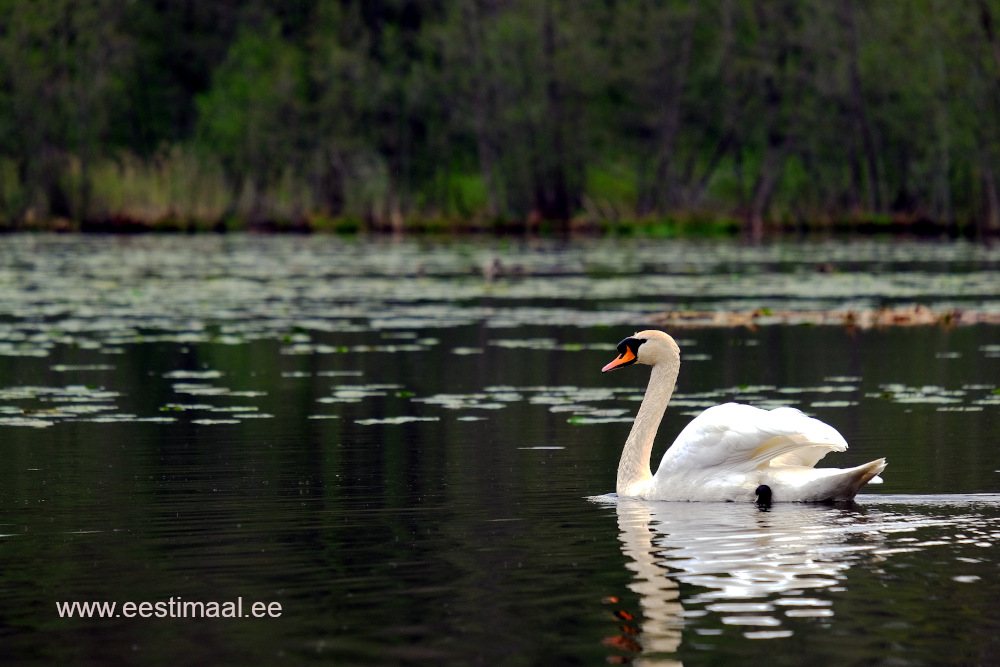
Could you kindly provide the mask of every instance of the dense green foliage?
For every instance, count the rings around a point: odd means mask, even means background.
[[[280,3],[246,0],[123,2],[119,0],[1,0],[0,5],[0,222],[16,226],[39,220],[140,222],[144,224],[307,222],[313,226],[494,224],[503,221],[575,221],[607,226],[640,219],[666,228],[687,222],[735,220],[747,225],[921,220],[1000,229],[1000,2],[996,0],[660,0],[290,0]]]

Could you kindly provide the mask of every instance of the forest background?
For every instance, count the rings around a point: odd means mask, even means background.
[[[1000,231],[1000,2],[993,0],[288,0],[0,0],[0,228],[250,228],[490,230],[514,226],[674,233],[678,231],[874,225],[930,225],[979,233]]]

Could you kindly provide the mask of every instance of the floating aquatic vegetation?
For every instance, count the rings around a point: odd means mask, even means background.
[[[284,355],[305,355],[322,354],[345,353],[349,351],[348,346],[334,346],[328,345],[299,343],[294,345],[288,345],[281,348],[280,353]]]
[[[792,394],[815,393],[823,394],[827,393],[848,392],[858,391],[858,387],[850,384],[838,384],[836,385],[826,385],[806,387],[783,387],[774,390],[781,394]]]
[[[699,411],[712,406],[718,404],[718,400],[700,399],[694,400],[677,397],[678,398],[671,398],[670,405],[673,408],[698,408]]]
[[[399,390],[403,386],[396,384],[365,384],[361,385],[340,385],[333,387],[333,395],[316,399],[322,403],[356,403],[365,398],[387,396],[389,391],[394,390]]]
[[[417,397],[410,399],[416,402],[439,406],[446,409],[455,410],[471,409],[484,410],[495,410],[505,408],[505,403],[494,400],[490,400],[491,396],[485,393],[461,394],[447,394],[443,393],[427,397]]]
[[[173,383],[172,388],[175,393],[192,395],[197,396],[218,396],[241,397],[249,398],[265,396],[267,392],[252,390],[232,390],[228,388],[208,384],[196,383],[182,383]]]
[[[996,290],[996,251],[977,244],[862,243],[780,244],[749,248],[733,243],[622,241],[517,244],[503,249],[489,243],[344,243],[334,238],[288,239],[235,236],[205,252],[206,239],[137,239],[127,245],[54,238],[30,242],[16,235],[0,243],[0,270],[5,288],[0,297],[0,355],[47,356],[55,345],[70,345],[118,355],[126,344],[160,342],[238,345],[261,339],[281,341],[285,354],[333,354],[342,346],[315,342],[312,332],[378,332],[393,344],[368,346],[367,352],[410,351],[409,345],[433,346],[420,331],[481,323],[491,328],[518,326],[600,326],[666,322],[682,327],[829,321],[863,327],[922,323],[931,319],[947,324],[1000,321],[1000,297]],[[684,306],[664,315],[663,295]],[[817,256],[833,271],[816,272]],[[924,304],[925,309],[898,305],[903,302]],[[580,349],[571,343],[547,349]],[[489,266],[491,280],[483,280],[483,266]],[[517,265],[518,271],[496,270]]]
[[[176,383],[172,386],[175,393],[187,394],[199,396],[225,396],[231,394],[228,388],[205,384],[187,383]]]
[[[593,387],[579,387],[571,385],[563,386],[529,386],[518,389],[519,391],[540,396],[556,396],[566,398],[573,398],[581,402],[587,402],[611,400],[623,393],[635,391],[629,388]]]
[[[50,370],[57,372],[71,372],[94,371],[106,371],[115,370],[116,366],[108,364],[57,364],[50,366]]]
[[[414,339],[419,337],[418,333],[414,331],[386,331],[381,333],[381,338],[386,339]]]
[[[940,386],[928,385],[920,387],[911,387],[896,383],[879,385],[881,392],[866,394],[866,398],[879,398],[905,404],[936,404],[959,403],[963,402],[966,391],[961,389],[957,390],[948,390]]]
[[[84,385],[70,385],[63,387],[22,386],[0,388],[0,413],[0,425],[14,426],[45,427],[64,422],[116,423],[121,422],[173,422],[175,418],[163,415],[141,416],[130,413],[119,413],[116,401],[120,393],[101,388]],[[177,405],[171,404],[160,410],[165,411],[179,410]],[[206,405],[201,405],[197,408],[211,408]],[[192,406],[183,406],[186,410]]]
[[[487,344],[508,349],[524,349],[554,351],[608,350],[613,348],[607,343],[586,344],[582,343],[558,343],[555,339],[547,338],[535,338],[533,339],[497,339],[491,340]]]
[[[810,403],[810,408],[845,408],[858,405],[858,401],[846,401],[848,400],[839,401],[833,400],[835,401],[815,401]]]
[[[0,354],[47,356],[58,345],[115,355],[135,344],[238,345],[269,339],[285,355],[418,354],[442,345],[435,329],[471,325],[490,330],[514,326],[646,326],[672,302],[679,326],[836,322],[857,327],[989,321],[1000,314],[994,267],[1000,262],[1000,251],[975,244],[837,243],[743,247],[739,244],[670,242],[541,243],[500,249],[489,243],[343,243],[335,239],[252,238],[236,236],[206,252],[203,239],[137,239],[127,247],[81,240],[46,239],[29,243],[15,236],[0,242]],[[619,404],[643,399],[641,389],[594,390],[577,387],[487,387],[471,393],[416,396],[398,386],[340,385],[318,401],[330,405],[374,398],[407,399],[426,408],[482,413],[522,402],[578,421],[628,420],[633,410],[620,411]],[[694,413],[727,399],[765,406],[792,404],[801,408],[838,409],[857,405],[860,377],[833,376],[812,387],[737,386],[704,393],[676,394],[671,406]],[[161,407],[160,412],[227,414],[232,420],[265,416],[258,409],[232,410],[206,405],[223,397],[255,398],[264,392],[234,390],[216,383],[225,373],[205,368],[165,372],[179,400]],[[47,405],[20,406],[21,400],[0,398],[0,416],[24,417],[23,407],[59,409],[30,416],[46,422],[115,415],[117,396],[105,396],[28,398]],[[497,354],[499,350],[578,351],[612,349],[611,343],[576,342],[562,330],[557,336],[494,337],[484,344],[444,348],[454,355]],[[1000,400],[990,389],[963,388],[963,395],[882,388],[877,397],[900,402],[934,402],[942,409],[992,409]],[[305,366],[281,374],[290,380],[312,377],[358,378],[363,370],[305,370]],[[52,364],[55,372],[111,371],[115,364]],[[685,362],[710,362],[712,355],[697,349],[684,353]],[[981,345],[978,350],[985,358],[1000,356],[1000,345]],[[815,270],[817,252],[833,271]],[[942,361],[958,358],[948,350],[935,353]],[[336,334],[375,333],[363,339]],[[483,419],[478,414],[463,414],[459,420]],[[700,341],[680,340],[686,351]],[[483,267],[489,265],[491,282],[483,279]]]
[[[359,345],[348,346],[344,345],[338,346],[323,344],[312,344],[302,343],[281,347],[281,354],[291,355],[298,354],[306,354],[310,355],[319,354],[388,353],[419,352],[427,350],[431,346],[418,341],[411,344]]]
[[[533,396],[528,400],[531,404],[550,404],[554,405],[565,404],[570,404],[573,400],[569,397],[564,395],[544,394]]]
[[[69,401],[80,402],[104,402],[117,398],[120,393],[86,385],[68,385],[64,387],[18,386],[0,388],[0,400],[26,400],[37,399],[42,401],[61,402]]]
[[[369,353],[373,352],[384,353],[421,352],[428,350],[430,345],[421,344],[419,341],[412,344],[363,345],[356,345],[347,347],[347,352],[352,353]]]
[[[162,377],[169,379],[182,379],[201,380],[221,378],[223,374],[221,371],[213,370],[203,370],[199,371],[183,370],[176,370],[165,373]]]
[[[95,423],[171,423],[178,421],[174,417],[139,417],[133,414],[111,413],[113,414],[103,414],[92,417],[75,419],[74,421],[81,421]]]
[[[628,416],[630,420],[634,417],[630,410],[613,408],[615,409],[590,409],[586,412],[586,416],[596,418],[618,418]]]
[[[549,411],[554,413],[565,412],[578,413],[587,412],[592,413],[595,409],[586,405],[575,403],[568,403],[564,404],[554,404],[549,407]],[[545,402],[543,401],[531,401],[534,403]]]
[[[484,386],[483,390],[484,394],[475,394],[474,396],[478,399],[488,398],[494,401],[498,401],[504,403],[516,403],[524,400],[523,388],[505,385]]]
[[[59,404],[59,407],[51,409],[43,409],[31,412],[42,413],[54,417],[76,417],[101,413],[117,409],[115,405],[102,403],[74,403]]]
[[[199,403],[195,404],[177,403],[168,403],[160,408],[161,411],[182,411],[205,410],[211,410],[213,406],[209,404],[205,404]]]
[[[510,349],[526,349],[551,350],[555,348],[557,344],[556,339],[546,338],[536,338],[534,339],[497,339],[489,341],[489,345]]]
[[[994,389],[992,392],[979,399],[973,401],[973,405],[986,406],[1000,405],[1000,394],[997,394],[998,390]]]
[[[42,419],[27,417],[0,417],[0,426],[30,427],[35,428],[41,428],[53,426],[55,422]]]
[[[54,345],[41,345],[24,343],[22,344],[15,344],[3,341],[0,341],[0,356],[27,357],[43,357],[48,356],[49,351]]]
[[[240,419],[269,418],[273,418],[274,414],[260,412],[258,407],[254,406],[213,406],[208,411],[220,413],[227,413]]]
[[[430,422],[439,421],[441,417],[433,416],[426,417],[410,416],[399,416],[395,417],[381,418],[358,419],[354,422],[361,425],[396,425],[414,422]]]
[[[577,414],[567,419],[568,423],[580,425],[600,424],[609,423],[630,423],[634,422],[634,416],[609,416],[603,417]]]
[[[588,403],[612,400],[624,391],[607,388],[581,388],[573,386],[550,387],[546,386],[515,387],[509,386],[487,386],[482,393],[464,394],[440,394],[428,397],[414,397],[412,401],[440,406],[446,409],[484,409],[493,410],[502,409],[508,404],[526,400],[529,404],[547,406],[550,411],[558,413],[563,412],[571,414],[569,419],[575,423],[596,423],[611,421],[632,421],[632,417],[624,417],[628,410],[616,408],[596,408]],[[582,421],[579,417],[586,417]]]

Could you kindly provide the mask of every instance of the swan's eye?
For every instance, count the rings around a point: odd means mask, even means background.
[[[637,355],[639,346],[647,340],[631,337],[623,340],[618,344],[617,349],[620,355],[625,355],[630,349],[633,355]]]
[[[626,338],[618,344],[617,349],[619,354],[617,358],[605,366],[601,372],[605,372],[633,364],[637,361],[637,355],[639,347],[646,339]]]

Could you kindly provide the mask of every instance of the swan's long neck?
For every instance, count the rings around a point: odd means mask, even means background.
[[[679,362],[664,362],[653,366],[646,392],[623,450],[618,469],[616,489],[619,496],[629,496],[640,495],[641,485],[651,479],[650,459],[656,433],[674,388],[679,368]]]

